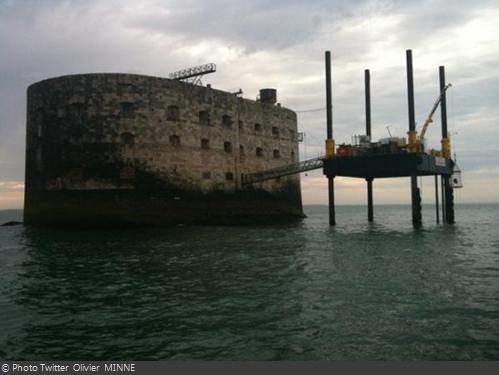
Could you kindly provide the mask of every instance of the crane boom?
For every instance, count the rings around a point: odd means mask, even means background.
[[[422,130],[420,136],[420,141],[421,145],[423,145],[424,137],[430,123],[433,121],[432,118],[441,101],[443,96],[448,88],[452,86],[449,82],[444,88],[438,97],[433,106],[422,128]]]

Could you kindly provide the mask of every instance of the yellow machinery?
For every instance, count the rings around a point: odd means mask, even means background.
[[[326,139],[326,158],[328,159],[332,159],[334,155],[335,151],[335,143],[334,139]]]
[[[424,124],[418,138],[417,133],[415,130],[408,132],[408,152],[424,152],[424,147],[425,135],[429,125],[433,122],[432,118],[441,101],[443,96],[448,88],[452,86],[449,82],[444,88],[438,97],[433,106]],[[442,138],[441,143],[442,147],[441,152],[434,150],[431,151],[431,154],[435,156],[442,156],[450,159],[450,142],[448,138]]]

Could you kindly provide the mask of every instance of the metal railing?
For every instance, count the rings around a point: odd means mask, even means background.
[[[262,171],[246,174],[242,174],[242,185],[247,185],[271,179],[273,179],[289,175],[298,174],[307,171],[322,168],[325,157],[321,156],[315,158],[306,160],[298,163],[291,164]]]

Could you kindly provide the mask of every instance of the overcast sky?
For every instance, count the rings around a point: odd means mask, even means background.
[[[333,62],[334,137],[337,143],[350,142],[352,135],[364,133],[363,69],[371,68],[373,139],[388,136],[386,126],[395,136],[405,136],[408,128],[405,65],[405,49],[413,49],[416,111],[416,121],[422,125],[438,94],[438,65],[446,65],[447,81],[453,83],[448,92],[448,115],[452,146],[464,175],[465,188],[456,192],[456,202],[499,202],[499,5],[497,1],[332,1],[253,0],[249,1],[195,0],[167,1],[112,1],[0,0],[0,208],[20,208],[23,204],[26,98],[26,89],[29,84],[46,78],[74,73],[113,72],[135,73],[167,77],[169,72],[212,61],[217,64],[217,72],[204,78],[204,82],[223,90],[242,89],[246,98],[254,99],[260,87],[276,87],[281,104],[298,112],[299,129],[306,134],[306,142],[300,146],[301,159],[313,157],[323,152],[325,128],[324,50],[331,49]],[[410,199],[408,179],[374,180],[375,203],[408,203]],[[327,183],[319,170],[301,176],[304,204],[326,203],[327,199]],[[366,193],[365,181],[337,178],[337,204],[364,204]],[[440,139],[439,112],[428,132],[429,147],[438,148]],[[433,203],[433,178],[423,178],[423,202]]]

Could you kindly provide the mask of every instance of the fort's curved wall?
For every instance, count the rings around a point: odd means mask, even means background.
[[[25,223],[109,223],[113,222],[154,223],[217,222],[248,218],[258,219],[302,215],[300,184],[298,176],[285,177],[241,188],[241,174],[288,164],[298,160],[296,113],[275,105],[238,98],[232,94],[207,87],[194,86],[168,79],[128,74],[86,74],[59,77],[38,82],[28,87],[25,213]]]

